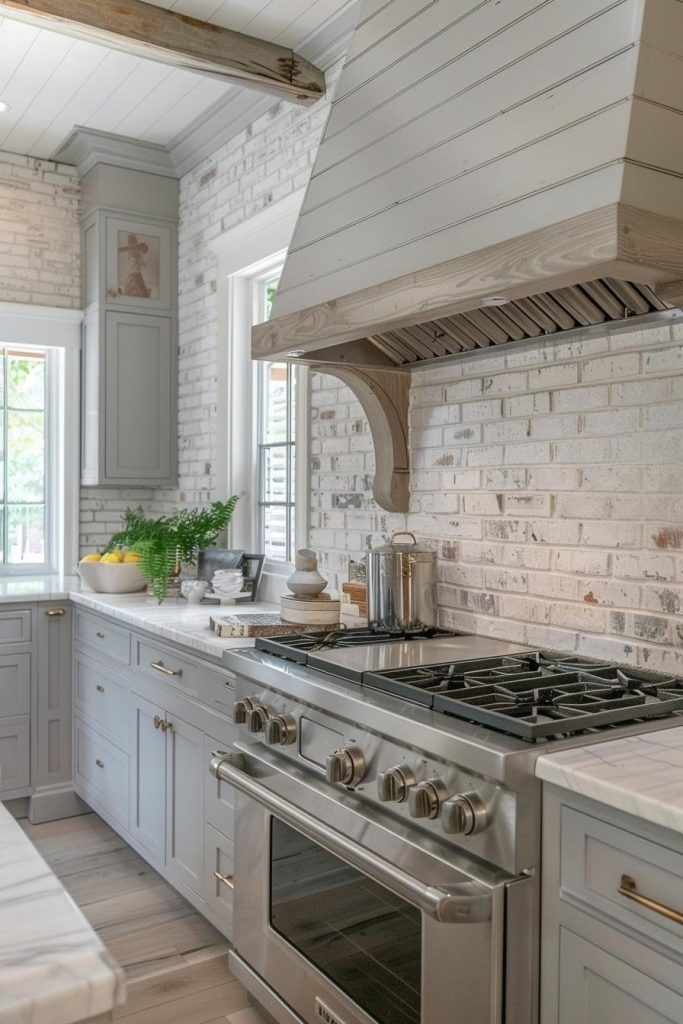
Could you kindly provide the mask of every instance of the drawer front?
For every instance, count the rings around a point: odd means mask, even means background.
[[[171,684],[187,695],[193,697],[208,706],[231,718],[234,699],[234,687],[228,673],[195,660],[180,653],[173,647],[140,638],[134,638],[133,647],[133,663],[150,678]]]
[[[102,619],[94,617],[79,611],[76,615],[76,639],[81,642],[100,652],[107,657],[126,665],[130,665],[130,633],[127,629],[115,626]]]
[[[207,822],[226,836],[229,840],[234,840],[235,820],[235,789],[224,781],[218,779],[207,770],[205,778],[205,812]],[[237,737],[237,727],[229,726],[230,735],[224,735],[220,741],[209,737],[205,737],[205,765],[209,765],[213,751],[218,750],[231,750],[234,741]]]
[[[30,714],[31,704],[30,684],[31,680],[31,656],[28,652],[20,654],[0,654],[0,718],[15,716],[26,715]]]
[[[75,660],[75,672],[74,693],[76,707],[82,714],[98,723],[111,738],[127,747],[129,743],[129,695],[127,690],[116,678],[115,673],[106,670],[97,663],[77,654]]]
[[[561,821],[561,893],[563,899],[578,902],[585,909],[601,913],[619,921],[641,935],[646,935],[683,954],[683,925],[667,917],[664,913],[647,907],[620,891],[629,886],[623,880],[632,879],[635,884],[635,892],[683,916],[683,857],[680,852],[563,805]]]
[[[209,824],[205,828],[205,878],[204,893],[207,906],[213,916],[215,923],[226,937],[232,938],[233,922],[233,892],[234,848],[232,842]]]
[[[86,798],[90,796],[96,801],[119,823],[127,830],[129,815],[129,757],[97,732],[77,717],[74,724],[74,781]]]
[[[0,794],[30,787],[30,720],[28,716],[11,719],[0,720]]]
[[[0,612],[0,645],[23,643],[29,643],[31,639],[31,611],[27,609]]]

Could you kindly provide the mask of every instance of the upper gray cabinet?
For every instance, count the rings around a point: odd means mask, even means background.
[[[81,483],[87,486],[174,486],[177,478],[177,183],[156,175],[97,165],[83,179],[84,204],[83,233],[85,315],[82,358],[82,406]]]

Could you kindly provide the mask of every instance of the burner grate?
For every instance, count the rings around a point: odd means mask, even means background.
[[[310,633],[301,632],[273,637],[261,637],[256,640],[256,649],[305,665],[309,654],[324,650],[364,646],[373,646],[387,643],[457,636],[454,632],[433,627],[420,627],[393,630],[380,627],[369,626],[346,629],[336,629],[326,633],[322,632]]]

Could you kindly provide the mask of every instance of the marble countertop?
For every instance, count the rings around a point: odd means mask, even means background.
[[[214,614],[228,614],[233,615],[273,612],[279,610],[277,605],[264,602],[252,602],[236,605],[190,604],[184,599],[168,599],[161,604],[144,593],[126,594],[98,594],[84,588],[79,577],[33,576],[29,577],[0,577],[0,603],[15,603],[22,600],[34,602],[68,600],[136,628],[152,632],[156,635],[218,660],[226,650],[253,646],[254,641],[247,638],[223,639],[216,636],[209,627],[209,619]]]
[[[7,809],[0,803],[0,922],[0,1024],[70,1024],[107,1013],[125,1001],[124,974],[112,959],[84,916]]]
[[[675,727],[594,744],[584,747],[541,756],[536,763],[536,775],[545,781],[669,829],[683,834],[683,727]]]

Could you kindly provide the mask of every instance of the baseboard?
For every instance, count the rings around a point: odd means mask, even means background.
[[[29,799],[27,816],[32,824],[39,824],[55,820],[86,814],[90,812],[90,808],[74,791],[72,784],[39,788]]]

